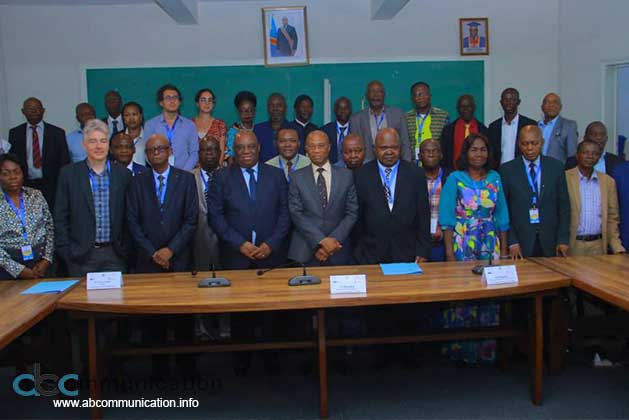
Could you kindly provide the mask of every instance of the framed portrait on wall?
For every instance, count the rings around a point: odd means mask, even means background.
[[[467,55],[489,55],[489,37],[488,18],[484,17],[484,18],[459,18],[460,46],[460,54],[464,56]]]
[[[276,7],[262,8],[263,30],[265,61],[265,66],[281,66],[304,65],[309,64],[309,59],[307,27],[306,6],[300,6],[298,7]]]

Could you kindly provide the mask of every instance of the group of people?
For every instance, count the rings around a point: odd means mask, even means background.
[[[629,217],[629,164],[605,150],[607,131],[601,121],[589,124],[580,143],[575,122],[561,116],[561,98],[550,92],[542,101],[543,118],[538,122],[518,113],[519,93],[515,88],[504,89],[499,100],[505,114],[487,127],[475,117],[474,97],[462,94],[457,103],[458,116],[452,121],[445,110],[433,106],[430,85],[418,81],[409,89],[414,108],[407,112],[385,104],[385,86],[374,80],[366,88],[367,109],[353,113],[351,100],[342,96],[334,102],[334,121],[319,127],[312,122],[313,99],[301,94],[294,101],[295,120],[288,122],[286,98],[275,92],[267,99],[268,120],[255,124],[257,97],[250,91],[239,92],[233,100],[240,119],[230,127],[211,115],[217,99],[211,89],[201,89],[194,98],[199,112],[192,120],[179,114],[183,97],[175,85],[163,85],[156,94],[162,113],[145,122],[141,104],[123,101],[118,91],[105,94],[106,118],[96,119],[93,105],[77,104],[76,115],[80,128],[68,134],[43,120],[45,108],[37,98],[28,98],[21,109],[27,122],[10,130],[10,150],[0,156],[0,182],[5,198],[0,204],[0,278],[41,278],[54,273],[78,277],[97,270],[148,273],[206,270],[212,266],[224,269],[271,268],[292,260],[308,265],[336,265],[513,258],[564,255],[595,255],[624,252],[618,223],[625,233]]]

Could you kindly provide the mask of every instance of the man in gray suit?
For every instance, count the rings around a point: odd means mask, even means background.
[[[194,268],[197,270],[208,270],[212,264],[218,266],[218,240],[216,235],[208,224],[207,213],[207,199],[209,190],[213,187],[216,173],[219,169],[220,147],[216,139],[211,138],[202,140],[199,144],[199,150],[198,154],[200,167],[193,169],[199,200],[199,206],[198,225],[194,240]]]
[[[351,247],[350,234],[358,216],[358,204],[352,172],[346,169],[333,166],[329,163],[330,141],[323,131],[316,130],[307,135],[305,147],[312,163],[306,167],[296,171],[290,180],[288,205],[293,225],[293,230],[288,257],[308,265],[346,265],[351,263]]]
[[[365,96],[369,103],[369,107],[351,116],[350,121],[350,132],[358,134],[364,140],[366,154],[365,163],[374,159],[373,146],[377,133],[383,128],[392,128],[397,131],[401,142],[401,159],[411,162],[414,159],[409,139],[408,131],[405,114],[403,110],[399,108],[384,105],[385,95],[385,90],[383,84],[379,81],[373,81],[368,84]]]
[[[543,132],[544,144],[542,154],[556,159],[565,164],[568,157],[576,155],[578,133],[576,121],[564,118],[559,115],[562,108],[561,98],[555,93],[549,93],[544,98],[541,107],[544,117],[537,123]]]

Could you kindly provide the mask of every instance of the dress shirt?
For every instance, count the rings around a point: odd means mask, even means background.
[[[606,168],[605,157],[606,152],[603,151],[598,161],[594,166],[594,170],[603,173],[607,174]]]
[[[10,153],[9,152],[11,148],[11,144],[8,141],[1,137],[0,138],[0,154]]]
[[[110,138],[114,133],[114,128],[113,123],[114,119],[116,121],[117,127],[118,132],[122,131],[124,127],[124,123],[123,118],[121,113],[117,118],[113,118],[109,115],[108,115],[107,119],[107,123],[109,130],[110,134]]]
[[[95,243],[102,243],[111,242],[111,224],[109,202],[110,191],[109,162],[105,167],[101,174],[97,174],[91,167],[88,160],[87,162],[91,189],[94,203],[95,215],[95,226],[96,228]]]
[[[87,155],[82,143],[83,143],[83,132],[80,128],[73,131],[66,135],[66,139],[70,156],[71,162],[74,163],[79,162],[86,159]]]
[[[387,202],[390,211],[392,211],[395,200],[395,192],[397,175],[399,167],[399,161],[389,168],[393,169],[390,176],[390,182],[389,182],[391,198],[391,202]],[[378,161],[379,172],[383,189],[385,185],[384,171],[387,167],[384,166]]]
[[[337,119],[336,124],[336,132],[337,154],[337,162],[342,161],[342,144],[340,140],[340,136],[341,132],[344,133],[343,138],[346,138],[348,134],[350,134],[349,120],[346,124],[342,125]]]
[[[535,169],[538,180],[537,183],[537,190],[539,194],[541,191],[541,170],[542,172],[541,163],[541,156],[538,156],[535,161],[532,162],[535,166]],[[530,165],[531,161],[527,160],[523,155],[522,158],[524,165],[526,173],[529,174],[530,170],[529,163]],[[527,175],[527,179],[528,179],[528,175]],[[532,181],[535,182],[535,180]]]
[[[169,164],[177,168],[189,171],[193,169],[198,161],[198,150],[199,144],[197,132],[195,124],[189,119],[178,114],[173,127],[172,140],[170,140],[173,153],[169,159]],[[144,138],[148,138],[155,133],[162,135],[168,139],[167,126],[163,113],[162,113],[146,122],[144,129]]]
[[[155,186],[155,191],[156,195],[158,194],[160,182],[158,178],[160,174],[164,177],[164,199],[166,195],[168,181],[170,170],[170,166],[168,166],[166,170],[162,173],[161,174],[157,172],[154,169],[153,171]],[[157,196],[158,202],[160,201],[161,197]]]
[[[132,174],[134,177],[135,175],[133,168],[133,163],[135,162],[131,161],[126,167]]]
[[[265,162],[266,164],[282,169],[287,180],[290,181],[290,177],[288,173],[288,169],[287,160],[283,156],[279,155]],[[291,161],[292,163],[291,172],[298,170],[307,166],[311,163],[310,159],[306,156],[298,153]]]
[[[581,209],[579,217],[579,223],[577,231],[577,236],[584,235],[596,235],[602,233],[601,198],[601,194],[597,171],[594,170],[591,177],[588,179],[579,172],[579,187],[581,203]]]
[[[318,169],[323,168],[324,169],[322,173],[326,187],[327,199],[329,203],[331,188],[331,166],[329,160],[323,165],[319,166],[315,165],[314,163],[311,165],[315,183],[316,185],[318,178],[319,174]]]
[[[38,169],[34,167],[33,162],[33,158],[32,137],[33,139],[31,124],[27,122],[26,125],[26,145],[27,155],[28,177],[31,179],[39,179],[43,177],[43,172],[42,167]],[[44,154],[43,156],[44,144],[44,123],[42,119],[36,126],[36,131],[37,129],[39,143],[41,160],[43,165]]]
[[[277,132],[272,127],[271,121],[267,120],[267,121],[262,122],[255,125],[253,130],[257,137],[260,148],[259,158],[261,162],[265,162],[278,154],[277,148],[275,142]],[[287,128],[291,128],[290,124],[287,120],[283,120],[280,126],[280,129]]]
[[[426,174],[427,184],[427,188],[429,195],[429,201],[431,220],[431,229],[432,227],[432,220],[438,221],[439,205],[440,197],[442,188],[444,184],[443,174],[443,170],[441,167],[439,172],[433,179]],[[439,177],[439,184],[435,185]]]
[[[501,159],[501,163],[504,163],[514,159],[517,145],[518,126],[519,118],[519,114],[517,114],[510,123],[505,120],[504,115],[502,119],[501,138],[501,150],[502,154]]]
[[[380,114],[376,115],[370,107],[369,110],[369,121],[371,133],[375,145],[375,141],[377,132],[383,128],[387,128],[388,127],[386,115],[384,106]],[[382,121],[379,127],[376,121],[380,122],[382,116]]]
[[[555,125],[559,116],[557,116],[546,124],[543,119],[538,122],[538,126],[542,129],[543,135],[545,141],[544,142],[542,154],[547,156],[547,153],[551,139],[552,139]]]
[[[250,196],[251,192],[249,186],[250,186],[249,181],[250,183],[250,175],[247,171],[247,169],[253,169],[253,173],[255,180],[256,184],[258,182],[259,172],[259,164],[257,163],[251,168],[246,168],[242,167],[240,168],[244,178],[245,184],[249,193]],[[251,242],[255,245],[256,245],[256,232],[254,229],[252,232],[251,238]]]
[[[141,165],[146,166],[147,162],[145,153],[146,139],[144,135],[144,128],[141,128],[140,134],[133,141],[135,148],[135,152],[133,158],[134,162]],[[126,134],[130,134],[128,128],[124,130]]]

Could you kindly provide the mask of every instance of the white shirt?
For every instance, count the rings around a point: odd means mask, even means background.
[[[518,130],[517,130],[519,119],[519,114],[517,114],[509,124],[504,117],[502,118],[501,139],[501,148],[502,154],[500,164],[505,163],[514,159],[517,145],[517,138]]]
[[[315,185],[317,185],[318,178],[319,174],[318,169],[323,168],[322,176],[323,176],[326,187],[327,199],[329,203],[331,188],[331,166],[329,160],[322,166],[318,166],[314,164],[311,165],[314,177]]]
[[[146,141],[144,138],[144,130],[142,127],[139,136],[133,140],[135,148],[135,152],[133,157],[133,161],[138,164],[145,166],[147,162],[145,152]],[[127,128],[124,133],[129,134],[129,130]]]
[[[124,127],[123,119],[121,113],[117,118],[113,118],[109,115],[108,114],[107,120],[107,124],[110,132],[110,136],[113,135],[114,131],[113,122],[115,119],[117,126],[117,131],[122,131]]]
[[[28,174],[30,179],[39,179],[43,177],[43,173],[42,168],[38,169],[34,167],[33,162],[33,149],[32,145],[33,137],[31,124],[27,122],[26,125],[26,144],[27,158]],[[36,130],[38,134],[39,145],[40,149],[40,155],[43,168],[44,124],[43,120],[36,125]]]

